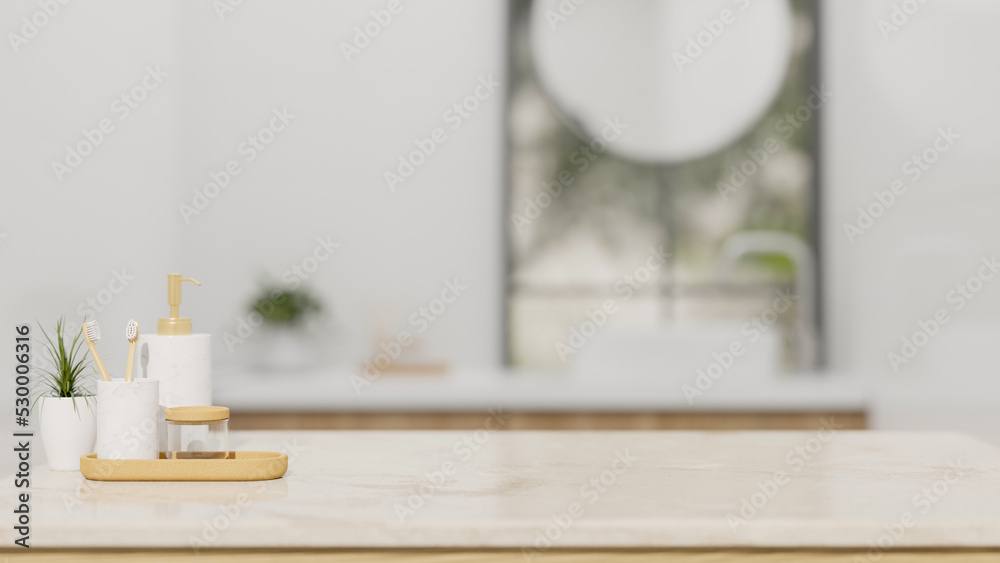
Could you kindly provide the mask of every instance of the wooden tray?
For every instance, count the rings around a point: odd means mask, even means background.
[[[288,459],[285,453],[253,451],[237,451],[229,453],[229,457],[222,459],[165,459],[165,452],[160,452],[160,460],[126,460],[96,459],[96,452],[80,457],[80,471],[87,479],[99,481],[260,481],[281,478],[287,470]]]

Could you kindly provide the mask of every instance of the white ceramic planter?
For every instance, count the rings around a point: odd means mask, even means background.
[[[98,459],[157,459],[159,455],[158,424],[158,413],[159,381],[152,379],[137,379],[131,382],[126,382],[121,379],[114,379],[110,382],[98,381],[97,406],[97,439],[96,450]]]
[[[46,397],[41,399],[39,417],[40,433],[44,450],[51,470],[59,471],[78,471],[80,467],[80,457],[94,451],[96,435],[95,397],[77,397],[74,405],[74,398]]]
[[[263,326],[258,328],[256,333],[248,339],[248,345],[252,345],[256,350],[255,366],[258,370],[280,372],[305,370],[315,366],[318,362],[316,346],[313,340],[311,331],[303,328],[273,327]]]

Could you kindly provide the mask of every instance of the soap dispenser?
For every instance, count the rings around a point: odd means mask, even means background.
[[[179,274],[167,274],[167,299],[169,306],[169,317],[159,319],[156,335],[140,335],[137,371],[141,376],[159,380],[159,400],[161,411],[167,408],[193,406],[212,406],[211,361],[211,334],[192,334],[192,325],[189,317],[180,317],[181,287],[183,282],[191,282],[200,286],[200,282],[190,278],[184,278]],[[162,431],[165,435],[165,426]]]

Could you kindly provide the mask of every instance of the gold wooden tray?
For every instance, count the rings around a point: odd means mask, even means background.
[[[231,451],[226,459],[166,459],[164,452],[160,452],[160,460],[127,460],[97,459],[95,452],[80,457],[80,471],[87,479],[99,481],[257,481],[277,479],[283,476],[287,470],[288,459],[285,453],[253,451]]]

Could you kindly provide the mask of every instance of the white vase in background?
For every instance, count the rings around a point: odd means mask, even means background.
[[[39,419],[41,439],[48,463],[52,470],[61,471],[70,471],[79,470],[81,456],[94,452],[96,436],[95,398],[91,396],[71,398],[45,396],[41,399]]]
[[[255,366],[259,371],[278,372],[298,371],[307,370],[316,366],[318,362],[318,353],[313,331],[302,327],[274,327],[262,326],[257,331],[248,341],[255,348]]]

